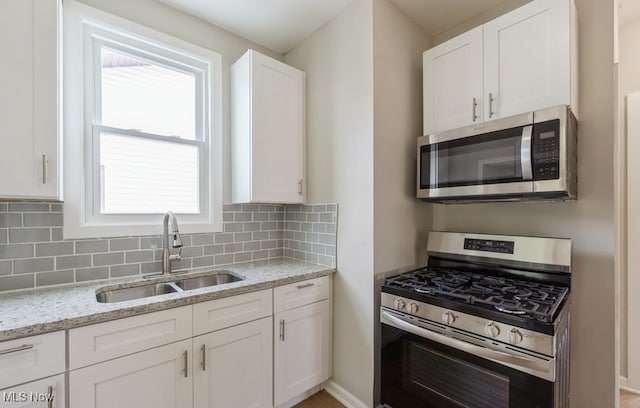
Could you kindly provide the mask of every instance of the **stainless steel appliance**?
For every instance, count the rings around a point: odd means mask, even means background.
[[[569,107],[563,105],[497,120],[482,124],[424,136],[418,138],[417,161],[417,197],[436,202],[469,202],[539,200],[543,199],[571,200],[576,198],[577,176],[577,160],[576,149],[577,122]]]
[[[569,406],[569,348],[571,241],[564,239],[438,232],[430,232],[428,239],[428,263],[426,267],[387,278],[382,286],[380,315],[381,327],[381,406],[396,408],[437,408],[448,407],[499,408],[565,408]]]

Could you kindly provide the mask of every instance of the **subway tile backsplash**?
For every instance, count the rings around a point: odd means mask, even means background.
[[[139,275],[161,272],[162,238],[158,236],[128,237],[73,240],[62,240],[63,221],[62,204],[31,202],[0,202],[0,292],[12,290]],[[204,234],[183,234],[182,260],[172,264],[173,270],[230,264],[248,261],[286,257],[334,267],[336,263],[337,204],[284,205],[232,204],[224,206],[223,221],[223,232]]]

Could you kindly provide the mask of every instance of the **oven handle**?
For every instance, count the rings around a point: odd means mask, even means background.
[[[416,335],[454,348],[474,355],[483,357],[530,373],[539,377],[554,381],[554,372],[550,369],[549,362],[538,361],[479,346],[446,336],[439,334],[407,322],[393,315],[387,311],[381,310],[381,322],[399,329]]]

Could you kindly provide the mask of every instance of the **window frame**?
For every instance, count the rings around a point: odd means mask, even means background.
[[[198,146],[200,159],[199,174],[199,214],[177,214],[182,232],[222,232],[222,171],[222,55],[73,1],[65,2],[64,15],[65,44],[64,51],[64,129],[64,187],[65,195],[64,218],[64,238],[90,238],[112,236],[155,235],[161,232],[162,214],[101,214],[100,209],[100,153],[98,140],[102,131],[115,134]],[[101,50],[103,46],[161,66],[193,74],[196,79],[196,114],[195,139],[189,139],[111,127],[101,122]]]

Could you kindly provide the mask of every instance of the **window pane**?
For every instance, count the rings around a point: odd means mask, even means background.
[[[170,210],[177,213],[188,214],[199,213],[199,152],[197,146],[109,133],[100,133],[101,212],[108,214],[129,214],[162,213]]]
[[[124,129],[136,129],[143,132],[177,136],[188,139],[196,139],[196,101],[195,97],[196,81],[195,75],[152,64],[111,49],[103,47],[101,51],[101,81],[102,125]]]

